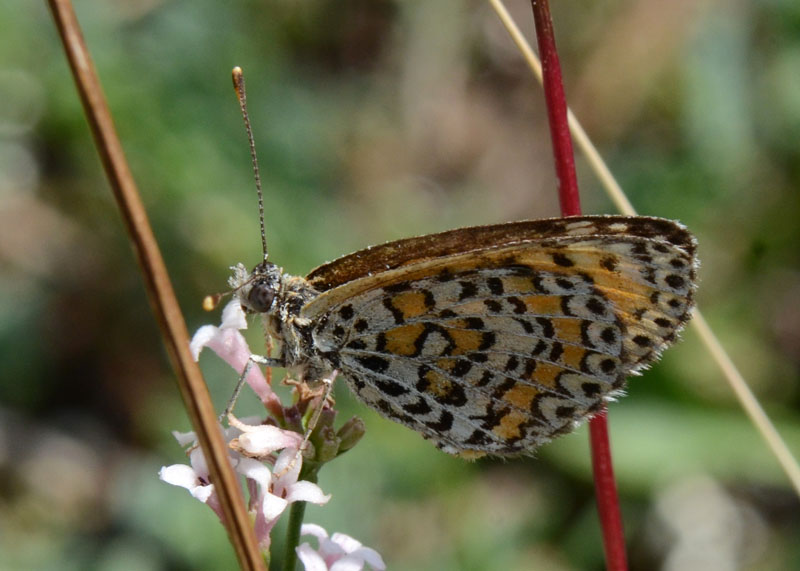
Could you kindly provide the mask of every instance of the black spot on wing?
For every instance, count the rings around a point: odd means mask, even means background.
[[[489,349],[493,347],[496,343],[496,334],[492,331],[487,331],[482,334],[481,342],[478,348],[481,352]]]
[[[459,284],[461,288],[459,295],[459,301],[463,301],[469,298],[475,297],[478,293],[478,289],[476,284],[472,281],[460,281]]]
[[[557,252],[552,254],[552,258],[554,263],[560,266],[565,267],[571,267],[575,265],[574,261],[564,254],[559,252]]]
[[[616,270],[619,261],[617,257],[612,255],[609,255],[602,258],[600,262],[601,267],[607,270],[612,272]]]
[[[597,297],[592,297],[587,300],[586,304],[586,308],[591,312],[596,315],[603,315],[605,312],[605,305]]]
[[[523,330],[528,334],[531,334],[535,331],[531,323],[525,319],[521,318],[514,317],[513,319],[522,326]]]
[[[536,321],[542,329],[542,336],[545,338],[553,338],[555,335],[555,330],[553,325],[551,321],[544,317],[537,317]]]
[[[389,362],[387,359],[374,355],[367,355],[365,356],[356,356],[355,359],[363,366],[368,369],[377,373],[383,373],[389,368]]]
[[[399,282],[382,287],[384,291],[388,293],[401,293],[410,290],[412,287],[411,282],[406,281],[404,282]]]
[[[410,414],[415,415],[423,415],[427,414],[432,410],[431,407],[421,395],[417,400],[411,403],[404,404],[402,407],[404,411]]]
[[[403,312],[394,306],[390,297],[385,297],[382,301],[383,305],[392,315],[394,319],[396,324],[400,324],[404,323],[404,316]]]
[[[356,339],[347,343],[346,348],[354,350],[363,350],[367,348],[366,343],[361,339]]]
[[[523,314],[527,312],[527,306],[522,300],[515,296],[510,296],[506,298],[506,299],[509,304],[513,306],[513,312],[517,314]]]
[[[472,352],[467,355],[467,358],[476,363],[484,363],[488,361],[490,357],[486,353],[480,352]]]
[[[600,367],[603,372],[607,374],[613,373],[616,369],[616,362],[612,359],[605,359],[600,362]]]
[[[478,448],[484,447],[492,442],[492,440],[484,430],[476,429],[465,442],[465,444],[474,446]]]
[[[609,345],[614,344],[617,340],[617,333],[615,329],[611,327],[606,327],[602,332],[600,336],[603,341]]]
[[[680,276],[673,274],[669,274],[671,275],[666,276],[665,280],[668,285],[673,288],[678,289],[683,288],[685,284],[685,280]]]
[[[508,359],[505,366],[504,371],[508,373],[513,372],[519,365],[519,360],[517,356],[512,354]]]
[[[390,379],[380,378],[375,378],[373,382],[379,390],[388,396],[397,397],[407,393],[409,389],[398,382]]]
[[[555,281],[558,286],[563,289],[567,290],[571,290],[575,287],[572,281],[562,277],[558,277]]]
[[[492,277],[487,280],[487,286],[489,290],[493,295],[500,296],[504,294],[504,288],[503,283],[501,279],[496,277]]]
[[[460,378],[465,376],[472,368],[472,362],[466,359],[458,359],[451,372],[455,376]]]
[[[531,356],[536,357],[540,355],[548,348],[548,344],[543,340],[539,339],[531,352]]]
[[[346,304],[339,309],[339,316],[346,321],[348,321],[352,318],[354,314],[354,310],[352,304]]]
[[[481,387],[486,386],[494,380],[495,376],[492,372],[488,370],[484,370],[484,371],[480,379],[477,381],[476,386]]]
[[[453,416],[448,410],[443,410],[440,415],[438,420],[425,422],[426,426],[435,432],[445,432],[449,431],[453,424]]]
[[[492,299],[488,299],[483,302],[489,312],[494,313],[500,313],[502,310],[502,305],[499,301]]]

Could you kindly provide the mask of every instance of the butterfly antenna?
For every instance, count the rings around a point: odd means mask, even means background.
[[[264,261],[268,259],[268,252],[265,231],[263,197],[260,174],[255,147],[254,139],[247,109],[245,82],[242,69],[237,66],[232,71],[233,84],[237,95],[248,138],[258,199],[258,206],[261,238]]]

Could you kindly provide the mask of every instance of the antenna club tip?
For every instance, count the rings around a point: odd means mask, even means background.
[[[203,310],[210,312],[214,310],[217,306],[222,296],[216,293],[215,295],[209,295],[203,298],[202,306]]]
[[[232,78],[234,87],[237,91],[240,91],[243,80],[243,71],[241,67],[237,66],[232,69]]]

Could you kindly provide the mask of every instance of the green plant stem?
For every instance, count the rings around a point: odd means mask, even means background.
[[[301,526],[303,522],[306,506],[306,502],[299,501],[291,504],[290,509],[286,540],[284,560],[284,568],[288,571],[294,571],[298,561],[296,549],[299,544]]]

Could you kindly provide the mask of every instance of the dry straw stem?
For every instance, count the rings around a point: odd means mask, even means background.
[[[247,570],[264,569],[264,563],[258,549],[252,524],[248,516],[238,481],[229,462],[227,448],[218,427],[215,411],[199,368],[189,352],[189,336],[162,258],[114,127],[110,112],[70,0],[48,0],[65,50],[95,142],[115,198],[122,213],[145,283],[150,302],[161,330],[176,373],[181,394],[207,460],[209,469],[224,515],[224,520],[241,568]]]
[[[714,361],[719,368],[748,416],[777,459],[797,493],[800,497],[800,466],[750,389],[747,383],[711,329],[699,310],[696,307],[690,325],[697,333]],[[619,211],[627,215],[637,215],[635,210],[618,183],[572,112],[568,110],[568,120],[573,137],[579,147],[584,154],[601,183]],[[541,64],[505,7],[501,0],[488,0],[536,77],[541,83],[542,79]]]

